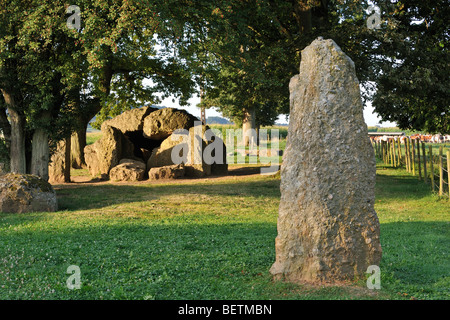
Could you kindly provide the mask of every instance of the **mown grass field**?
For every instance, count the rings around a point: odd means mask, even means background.
[[[430,193],[429,187],[401,169],[390,168],[380,162],[377,169],[376,208],[380,219],[383,256],[381,266],[381,290],[367,290],[364,278],[350,284],[338,286],[323,286],[297,285],[273,281],[269,269],[275,258],[274,243],[280,193],[278,176],[260,176],[258,165],[231,165],[230,177],[180,181],[169,183],[142,182],[133,184],[121,183],[81,183],[56,186],[60,208],[58,212],[17,215],[0,213],[0,299],[234,299],[238,300],[263,299],[450,299],[449,255],[450,239],[450,203]],[[70,265],[80,266],[82,286],[80,290],[69,290],[65,284],[69,276],[66,272]],[[98,132],[88,134],[88,144],[93,143],[102,135]],[[74,170],[71,174],[75,177],[85,176],[88,170]],[[284,149],[285,142],[282,138],[279,148]]]
[[[383,253],[381,268],[381,290],[367,290],[364,279],[345,286],[319,286],[297,285],[273,281],[269,269],[275,258],[274,242],[279,201],[279,177],[254,175],[200,180],[185,180],[174,183],[158,183],[144,182],[132,184],[119,183],[77,184],[56,186],[61,211],[53,213],[13,214],[0,214],[0,299],[287,299],[450,299],[449,259],[450,231],[449,202],[431,194],[428,187],[402,170],[387,168],[379,163],[376,190],[376,209],[380,218]],[[71,290],[66,287],[67,269],[72,264],[81,268],[81,290]]]

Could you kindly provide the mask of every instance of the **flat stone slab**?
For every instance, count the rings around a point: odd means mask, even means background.
[[[183,178],[185,175],[185,169],[184,165],[180,164],[178,165],[165,166],[161,167],[151,168],[149,172],[149,179],[152,180],[172,179],[176,179]]]
[[[146,164],[142,162],[136,160],[130,159],[122,159],[118,165],[111,169],[109,176],[110,176],[110,180],[115,181],[126,181],[130,182],[135,181],[141,181],[145,179]]]

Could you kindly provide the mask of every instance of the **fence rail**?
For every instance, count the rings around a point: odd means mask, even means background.
[[[446,197],[450,199],[450,150],[447,149],[444,155],[444,146],[439,146],[438,154],[433,153],[433,145],[414,139],[408,137],[402,142],[398,139],[389,139],[386,141],[373,141],[373,145],[375,150],[376,156],[386,164],[395,167],[404,167],[410,173],[431,186],[432,191],[437,193],[442,197]]]

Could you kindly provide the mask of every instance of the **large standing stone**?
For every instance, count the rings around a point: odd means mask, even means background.
[[[189,129],[189,140],[188,138],[190,149],[189,147],[190,154],[185,164],[186,176],[191,177],[202,177],[211,175],[211,164],[205,163],[204,151],[208,143],[205,137],[205,131],[209,129],[207,126],[202,125],[200,126],[196,126]]]
[[[200,125],[191,128],[185,131],[186,135],[182,135],[176,132],[164,140],[159,148],[155,148],[147,164],[147,170],[157,167],[170,166],[176,164],[172,155],[177,153],[174,150],[179,150],[179,158],[183,158],[182,162],[184,165],[186,177],[201,177],[208,176],[212,174],[222,175],[228,173],[228,165],[226,162],[226,149],[224,143],[219,137],[215,136],[216,149],[211,146],[211,150],[205,149],[213,142],[207,139],[205,133],[209,128],[206,126]],[[211,153],[213,158],[220,148],[222,151],[222,156],[219,163],[207,163],[205,157],[205,150]],[[214,172],[211,171],[214,167]]]
[[[86,147],[85,150],[85,160],[91,175],[94,176],[100,174],[105,178],[108,176],[111,169],[119,164],[120,160],[125,158],[129,158],[133,159],[134,155],[133,154],[134,146],[120,130],[114,127],[108,126],[102,126],[102,137],[93,144]]]
[[[293,282],[330,282],[342,280],[352,280],[356,277],[363,276],[369,265],[379,265],[382,253],[379,236],[379,223],[374,207],[374,192],[376,168],[374,154],[367,133],[367,127],[364,121],[359,85],[356,75],[353,61],[343,53],[334,41],[319,38],[302,51],[300,74],[292,78],[290,85],[291,101],[289,136],[281,170],[281,197],[278,222],[278,235],[276,239],[276,261],[270,271],[277,278],[283,278]]]
[[[183,142],[174,136],[169,136],[168,138],[164,139],[160,146],[160,147],[153,149],[150,157],[147,163],[147,170],[157,167],[170,166],[175,164],[172,158],[172,152],[173,148]]]
[[[33,175],[27,175],[10,173],[0,176],[0,212],[9,213],[45,212],[52,212],[57,211],[57,200],[55,191],[50,184],[41,178]]]
[[[88,145],[85,147],[84,152],[85,156],[85,160],[89,173],[93,176],[100,174],[100,163],[98,159],[97,150],[96,146],[99,144],[93,143],[95,144]]]
[[[56,151],[52,154],[49,166],[49,183],[53,184],[60,183],[65,183],[65,138],[57,143]]]

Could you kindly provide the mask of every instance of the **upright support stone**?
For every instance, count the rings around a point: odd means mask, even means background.
[[[67,161],[66,156],[66,140],[68,139],[63,139],[57,143],[56,149],[52,155],[48,170],[49,174],[49,179],[48,181],[52,184],[56,184],[61,183],[70,182],[70,171],[69,174],[69,181],[66,181],[66,168],[71,166],[66,165]]]
[[[371,146],[363,116],[363,107],[353,61],[343,53],[333,40],[323,40],[319,38],[302,51],[300,74],[292,78],[290,84],[290,114],[289,135],[281,171],[281,197],[278,221],[278,235],[276,239],[276,260],[270,271],[276,278],[296,282],[333,282],[363,277],[369,265],[379,265],[381,254],[378,217],[374,209],[376,165],[374,152]]]

